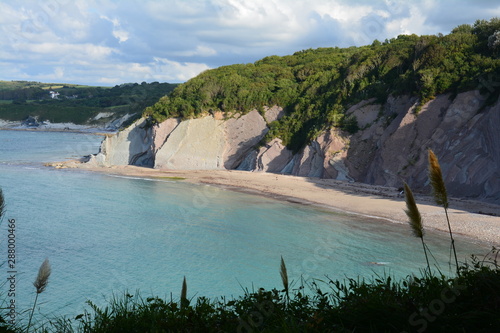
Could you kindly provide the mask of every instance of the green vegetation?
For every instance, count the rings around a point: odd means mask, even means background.
[[[284,289],[248,291],[242,296],[228,300],[224,298],[211,300],[204,297],[188,298],[188,285],[184,277],[179,299],[143,298],[137,293],[114,298],[103,309],[88,301],[89,310],[70,318],[58,318],[34,325],[37,332],[311,332],[500,332],[500,278],[499,251],[495,248],[483,258],[472,257],[471,263],[458,264],[451,226],[447,213],[448,201],[439,163],[435,155],[429,151],[429,174],[436,203],[444,208],[456,267],[456,277],[448,277],[439,272],[431,271],[422,220],[410,188],[405,186],[408,217],[413,234],[421,240],[427,267],[421,277],[412,275],[398,281],[389,276],[376,276],[369,280],[348,278],[343,281],[324,279],[295,286],[289,280],[285,262],[281,257],[280,271]],[[306,50],[287,57],[268,57],[254,64],[228,66],[206,72],[180,86],[168,97],[162,97],[158,103],[146,109],[145,114],[157,121],[173,116],[196,117],[207,111],[246,112],[254,108],[262,111],[263,106],[277,104],[285,107],[288,113],[282,120],[271,123],[269,138],[277,135],[292,149],[297,149],[323,129],[333,126],[356,131],[355,119],[345,117],[345,108],[356,102],[373,96],[382,102],[391,94],[411,94],[419,96],[422,103],[443,92],[457,93],[464,90],[479,88],[488,92],[488,96],[498,98],[500,39],[500,19],[456,27],[448,36],[405,36],[359,48]],[[13,331],[1,319],[0,331]],[[0,221],[3,213],[4,201],[0,190]],[[16,327],[14,331],[24,332],[30,328]]]
[[[378,102],[383,102],[391,95],[409,94],[419,97],[422,104],[438,94],[448,92],[455,93],[476,88],[489,94],[492,99],[498,97],[500,77],[500,19],[495,18],[488,21],[478,21],[473,25],[461,25],[447,35],[428,36],[404,35],[383,42],[375,41],[369,46],[342,48],[325,48],[301,51],[289,56],[270,56],[251,64],[239,64],[210,70],[203,73],[176,88],[169,97],[163,97],[153,106],[146,109],[144,114],[159,122],[169,117],[194,118],[211,111],[236,112],[244,113],[254,109],[262,111],[263,106],[279,105],[285,109],[287,115],[280,120],[272,123],[266,140],[279,136],[290,149],[297,150],[323,130],[335,126],[353,133],[357,130],[356,120],[345,116],[346,109],[355,103],[367,98],[376,98]]]
[[[422,277],[410,276],[397,282],[390,276],[378,276],[369,281],[362,279],[347,279],[343,281],[335,281],[330,279],[318,280],[310,284],[302,284],[298,288],[248,291],[242,296],[228,300],[224,298],[211,300],[204,297],[188,298],[185,281],[178,299],[165,300],[157,297],[142,298],[138,291],[134,295],[127,292],[122,296],[113,296],[108,305],[101,308],[88,300],[88,310],[74,317],[61,317],[36,326],[36,332],[82,332],[86,333],[151,332],[399,332],[497,332],[500,328],[500,269],[497,261],[498,251],[494,249],[483,259],[473,258],[472,263],[461,266],[461,276],[453,278],[425,273]]]
[[[132,114],[140,116],[145,107],[152,105],[162,97],[171,92],[178,85],[172,84],[155,82],[151,83],[131,84],[124,84],[113,87],[96,87],[65,84],[18,81],[0,81],[0,119],[15,121],[22,121],[31,116],[41,120],[48,120],[53,123],[60,123],[71,122],[77,124],[84,124],[101,112],[107,112],[119,115]],[[52,98],[50,91],[58,93],[57,98]]]
[[[134,296],[127,292],[121,297],[114,296],[107,306],[100,308],[91,301],[87,301],[88,309],[73,318],[61,317],[37,324],[34,328],[36,332],[81,332],[85,333],[136,332],[346,332],[498,332],[500,328],[500,266],[498,260],[500,251],[494,248],[482,259],[472,256],[472,263],[457,264],[457,276],[452,278],[431,270],[427,254],[428,249],[423,240],[424,230],[421,216],[409,187],[405,184],[407,212],[412,233],[422,241],[427,267],[421,277],[411,275],[397,282],[390,276],[375,276],[371,280],[347,278],[343,281],[329,279],[315,280],[307,285],[303,280],[297,288],[289,279],[284,259],[281,256],[280,271],[283,289],[248,291],[242,296],[228,300],[224,297],[212,300],[205,297],[189,298],[186,278],[184,277],[179,299],[166,300],[156,297],[142,298],[138,291]],[[446,210],[448,206],[445,188],[437,157],[429,150],[429,174],[436,202]],[[50,267],[47,260],[41,266],[35,284],[37,295],[45,289],[50,273]],[[0,316],[0,332],[29,332],[31,317],[27,327],[8,327]],[[0,221],[5,207],[3,196],[0,189]],[[450,244],[454,248],[451,227],[447,218],[451,240]]]

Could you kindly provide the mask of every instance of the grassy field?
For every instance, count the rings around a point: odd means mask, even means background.
[[[12,90],[30,88],[40,88],[45,90],[54,89],[59,89],[64,87],[77,88],[89,88],[94,86],[83,85],[64,83],[45,83],[33,81],[20,81],[22,80],[8,81],[0,80],[0,90]],[[107,86],[103,86],[99,88],[112,88]]]
[[[114,118],[127,114],[140,115],[145,108],[154,104],[162,97],[170,93],[178,85],[172,84],[155,82],[151,83],[131,83],[119,85],[112,87],[102,87],[60,83],[46,83],[22,81],[0,81],[0,119],[15,121],[22,121],[30,117],[34,117],[41,121],[47,120],[54,123],[94,124],[93,118],[100,112],[109,112],[114,114]],[[49,92],[53,90],[58,93],[57,98],[53,98]]]

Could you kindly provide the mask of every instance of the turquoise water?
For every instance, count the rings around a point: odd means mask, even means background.
[[[325,210],[222,189],[213,186],[188,184],[181,181],[159,181],[112,176],[76,170],[58,170],[43,166],[44,162],[73,158],[97,152],[101,138],[90,134],[0,131],[0,183],[7,202],[7,212],[0,230],[0,263],[7,260],[7,219],[16,219],[16,309],[21,312],[29,308],[34,298],[33,283],[42,260],[49,258],[53,270],[47,290],[39,296],[39,316],[65,315],[74,316],[81,312],[87,299],[101,305],[114,294],[139,291],[144,296],[178,297],[184,275],[188,284],[188,296],[239,296],[243,289],[281,287],[279,272],[280,256],[285,258],[291,280],[331,277],[336,278],[390,274],[404,276],[425,267],[425,261],[419,240],[412,237],[407,227],[378,220],[335,213]],[[448,273],[449,243],[447,234],[427,232],[427,241],[442,270]],[[488,247],[460,238],[456,240],[461,259],[466,259],[471,254],[486,254]],[[7,295],[8,285],[3,285],[0,299],[11,300]],[[8,266],[2,266],[3,282],[8,276]],[[27,313],[19,313],[17,320],[25,319]]]

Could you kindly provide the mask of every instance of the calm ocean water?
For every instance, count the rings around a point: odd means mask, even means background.
[[[102,305],[115,294],[140,291],[143,296],[179,297],[183,276],[188,280],[188,296],[240,296],[243,289],[281,287],[279,272],[280,256],[284,256],[291,280],[331,277],[338,278],[391,274],[401,277],[424,268],[425,260],[419,240],[412,237],[408,227],[289,203],[258,196],[234,192],[211,186],[186,184],[181,181],[157,181],[105,175],[76,170],[57,170],[43,166],[44,162],[65,160],[97,152],[101,138],[90,134],[10,131],[0,131],[0,185],[6,198],[7,212],[0,228],[0,258],[3,282],[9,277],[7,262],[8,219],[15,219],[16,251],[15,265],[17,320],[24,320],[36,294],[32,283],[43,260],[48,257],[53,269],[46,292],[40,294],[38,316],[66,315],[73,317],[83,311],[86,299]],[[447,234],[427,232],[427,241],[443,272],[449,272],[449,239]],[[488,247],[457,237],[456,243],[463,261],[471,254],[486,254]],[[13,298],[8,296],[9,283],[1,286],[0,300],[8,302]]]

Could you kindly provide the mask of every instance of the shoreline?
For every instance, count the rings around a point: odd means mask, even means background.
[[[85,128],[81,129],[73,128],[40,128],[36,127],[30,128],[29,127],[23,128],[16,128],[0,127],[0,131],[15,131],[38,132],[53,132],[74,133],[89,134],[94,135],[98,135],[103,136],[116,134],[117,131],[107,131],[103,129],[99,128]]]
[[[133,166],[91,167],[79,161],[67,161],[69,162],[50,163],[49,166],[60,168],[73,168],[112,175],[154,179],[182,178],[186,182],[219,186],[230,190],[266,196],[279,200],[320,207],[330,210],[353,215],[385,220],[392,223],[407,224],[408,219],[404,211],[406,207],[404,199],[395,188],[359,183],[351,183],[329,179],[309,178],[261,172],[254,172],[231,170],[164,170]],[[500,246],[500,206],[493,204],[470,200],[450,198],[450,207],[448,211],[453,233],[496,247]],[[421,195],[415,193],[417,204],[423,218],[424,228],[448,233],[444,209],[433,204],[432,197]]]

